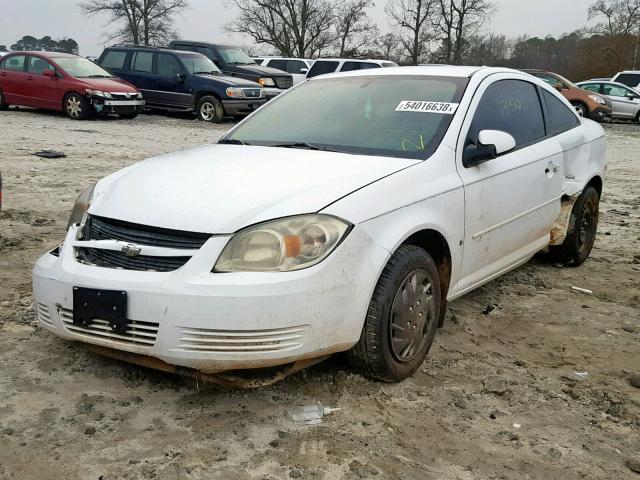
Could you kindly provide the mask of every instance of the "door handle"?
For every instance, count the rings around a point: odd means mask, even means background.
[[[28,76],[28,80],[33,80],[33,76]]]

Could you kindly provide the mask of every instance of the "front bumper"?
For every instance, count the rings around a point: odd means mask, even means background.
[[[226,115],[233,116],[239,115],[248,114],[252,112],[264,104],[268,100],[265,98],[255,98],[257,99],[233,100],[223,100],[222,103],[224,107]]]
[[[287,90],[272,87],[270,88],[265,88],[265,89],[267,100],[270,100],[274,98],[282,93],[286,91]]]
[[[90,101],[97,113],[129,114],[138,113],[142,112],[145,102],[143,99],[119,100],[113,100],[96,97],[92,97]]]
[[[49,252],[38,259],[33,272],[33,284],[39,322],[45,328],[60,337],[159,358],[167,363],[211,373],[240,369],[268,367],[326,355],[348,349],[358,341],[370,299],[379,274],[388,259],[388,252],[374,242],[357,226],[329,257],[319,264],[299,271],[275,273],[211,273],[212,267],[230,236],[213,236],[182,268],[166,273],[133,271],[105,268],[82,264],[76,261],[73,244],[77,228],[73,226],[57,256]],[[73,286],[126,291],[128,295],[128,311],[129,331],[119,336],[97,320],[88,329],[73,324]]]
[[[611,118],[611,116],[612,112],[610,108],[606,107],[598,107],[590,113],[589,118],[596,121],[600,121],[601,122]]]

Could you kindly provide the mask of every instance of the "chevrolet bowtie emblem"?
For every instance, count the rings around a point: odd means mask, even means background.
[[[121,250],[126,256],[133,257],[140,255],[142,248],[132,244],[126,244],[128,245],[123,246]]]

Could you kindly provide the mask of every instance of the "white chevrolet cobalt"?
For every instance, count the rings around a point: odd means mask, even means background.
[[[63,338],[92,344],[134,362],[154,361],[184,371],[208,373],[300,364],[346,350],[354,366],[369,376],[386,381],[400,381],[416,371],[427,355],[450,301],[528,261],[537,252],[548,247],[556,261],[578,266],[587,259],[595,240],[605,167],[605,140],[602,126],[580,117],[558,92],[537,78],[508,69],[424,66],[369,70],[322,76],[303,83],[261,108],[230,131],[218,143],[140,162],[106,177],[80,195],[72,213],[64,244],[37,260],[33,281],[39,321],[46,329]]]

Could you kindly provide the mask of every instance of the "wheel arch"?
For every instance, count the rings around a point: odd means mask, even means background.
[[[598,192],[598,196],[601,198],[603,190],[603,180],[601,176],[600,175],[596,175],[590,179],[585,186],[591,186]]]
[[[447,305],[446,301],[450,285],[452,268],[452,256],[450,247],[444,235],[436,230],[427,228],[415,232],[409,235],[400,245],[413,245],[422,248],[431,255],[437,265],[440,279],[441,289],[441,299],[442,311],[440,312],[439,327],[443,325],[446,313]]]

